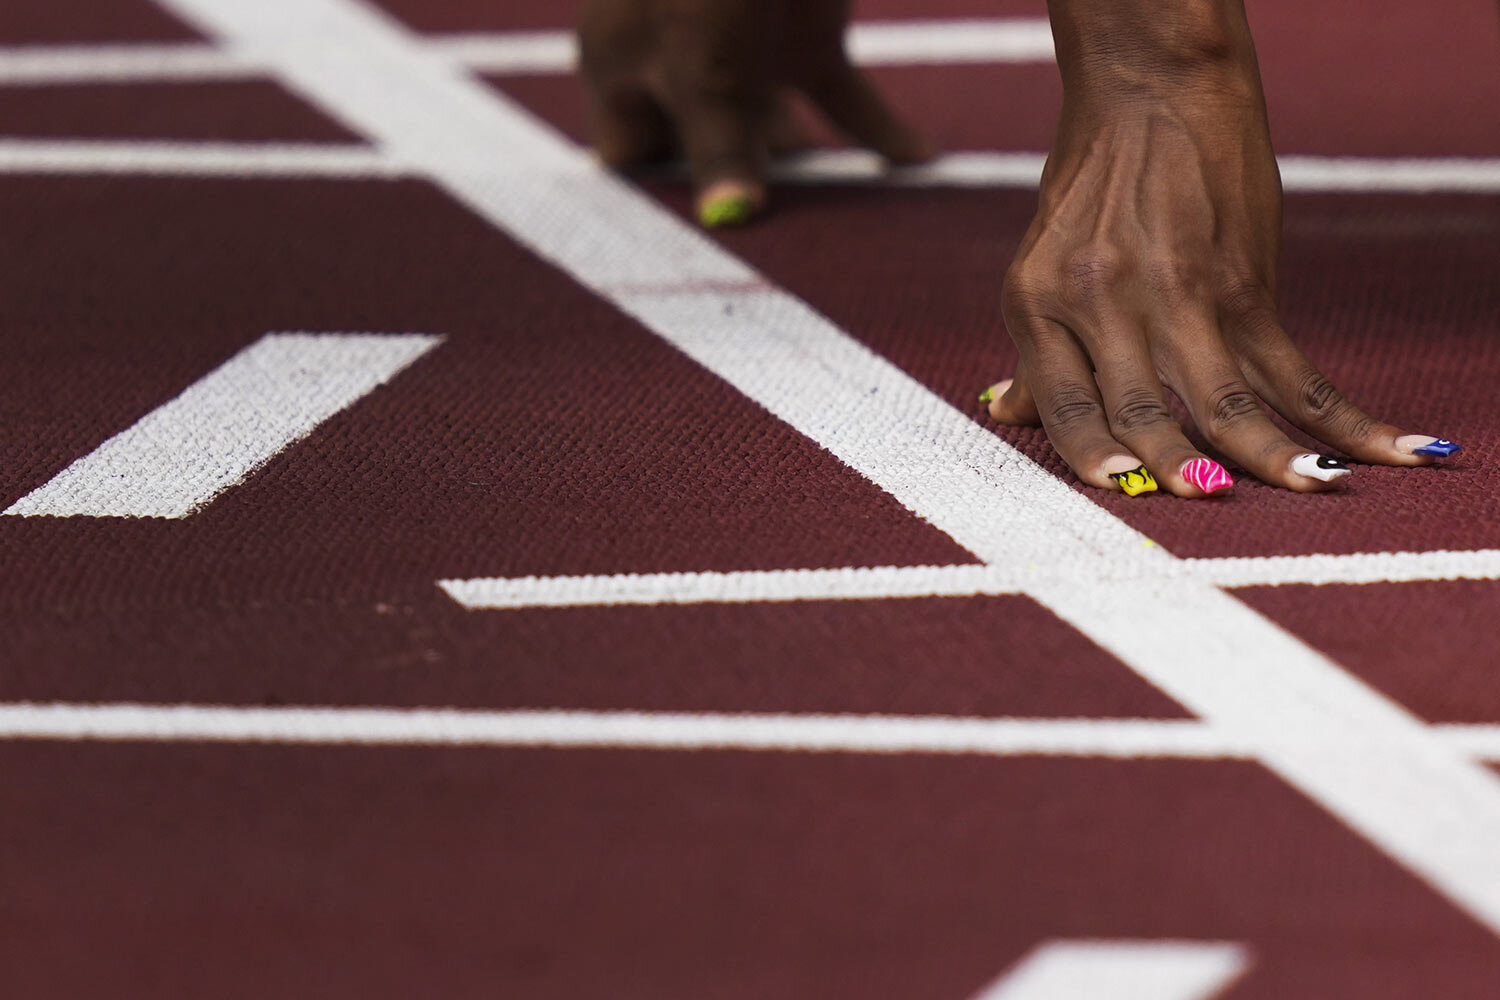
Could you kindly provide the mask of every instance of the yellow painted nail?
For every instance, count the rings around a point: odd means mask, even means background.
[[[1143,493],[1156,491],[1159,487],[1149,471],[1142,465],[1136,469],[1124,472],[1110,474],[1110,478],[1119,484],[1123,492],[1130,496],[1136,496]]]
[[[704,226],[710,228],[738,225],[748,222],[753,210],[753,204],[748,196],[741,194],[723,196],[707,200],[700,206],[699,217]]]
[[[994,399],[993,386],[986,387],[980,394],[978,398],[980,403],[989,403]]]

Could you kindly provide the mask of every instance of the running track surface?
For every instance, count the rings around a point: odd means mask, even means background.
[[[1026,185],[786,184],[766,222],[704,241],[689,235],[685,186],[667,177],[614,189],[564,145],[583,140],[577,81],[562,67],[469,76],[436,64],[434,38],[567,27],[574,3],[387,0],[384,22],[355,0],[307,3],[330,14],[319,48],[251,0],[18,0],[0,10],[0,338],[0,963],[10,996],[922,998],[1110,996],[1263,998],[1485,998],[1500,990],[1500,745],[1500,407],[1500,13],[1485,0],[1262,2],[1252,11],[1280,154],[1330,164],[1334,180],[1288,198],[1281,290],[1287,326],[1349,394],[1389,420],[1466,445],[1443,469],[1359,469],[1346,492],[1300,497],[1244,482],[1223,502],[1125,499],[1076,484],[1038,433],[990,427],[972,400],[1015,361],[996,314],[996,286],[1035,204]],[[947,151],[1045,151],[1059,90],[1044,56],[1004,62],[895,56],[873,72]],[[869,0],[861,21],[1038,18],[1037,3]],[[1354,171],[1468,169],[1478,183],[1348,191]],[[113,73],[106,58],[168,44],[218,71]],[[391,91],[370,101],[307,61],[333,50]],[[14,67],[67,57],[74,68],[27,80]],[[343,166],[267,171],[299,151]],[[187,162],[207,147],[230,165],[214,173]],[[494,161],[467,152],[492,128]]]

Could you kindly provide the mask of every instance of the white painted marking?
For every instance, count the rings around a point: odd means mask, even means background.
[[[489,711],[446,709],[342,708],[273,708],[196,705],[0,703],[0,738],[40,740],[196,741],[343,744],[538,746],[613,749],[722,750],[801,752],[968,754],[995,756],[1080,756],[1118,758],[1158,757],[1228,759],[1246,757],[1248,749],[1192,720],[1027,719],[896,716],[554,711]]]
[[[2,512],[7,515],[184,518],[245,478],[278,453],[391,378],[439,343],[442,338],[426,335],[318,334],[268,334],[111,439]]]
[[[1332,555],[1322,554],[1295,556],[1200,558],[1182,560],[1193,574],[1218,586],[1230,588],[1259,586],[1393,583],[1454,580],[1500,580],[1500,549],[1481,550],[1363,553]]]
[[[355,180],[388,179],[412,175],[412,166],[383,150],[350,144],[218,142],[0,138],[0,174],[131,174],[230,177],[325,177]],[[908,187],[991,187],[1036,189],[1045,159],[1044,153],[952,152],[925,166],[890,168],[870,153],[853,150],[831,150],[801,155],[774,165],[770,176],[779,183]],[[1290,192],[1500,193],[1500,159],[1365,160],[1324,157],[1309,171],[1306,157],[1281,157],[1285,188]]]
[[[1056,60],[1050,24],[1046,18],[1017,18],[919,21],[861,22],[853,25],[846,42],[852,60],[863,65],[901,65],[979,63],[1050,63]]]
[[[57,46],[39,45],[0,47],[0,86],[95,83],[208,81],[252,78],[266,74],[268,67],[234,52],[194,43],[178,44],[108,44],[89,46]],[[977,19],[897,22],[857,22],[850,27],[848,46],[852,59],[866,65],[1051,62],[1054,58],[1050,28],[1046,19]],[[418,43],[434,55],[482,74],[556,74],[573,72],[576,65],[576,44],[572,31],[543,31],[433,35]]]
[[[302,144],[81,140],[35,140],[0,138],[0,174],[130,174],[171,176],[387,179],[402,176],[408,172],[381,151],[351,144]]]
[[[457,602],[470,610],[569,606],[716,603],[1015,594],[1021,591],[1021,580],[983,565],[888,567],[727,572],[709,572],[559,577],[487,578],[439,581],[439,585]]]
[[[429,36],[425,44],[429,51],[472,72],[496,75],[548,74],[571,73],[576,69],[577,49],[574,33],[562,31],[535,31],[507,33],[475,33]]]
[[[1250,965],[1249,952],[1241,945],[1225,942],[1157,940],[1058,940],[1041,945],[1004,977],[978,995],[974,1000],[1184,1000],[1211,1000],[1239,978]]]
[[[1454,751],[1478,760],[1500,762],[1500,724],[1445,724],[1433,727]]]
[[[0,86],[101,83],[208,81],[250,79],[264,75],[264,68],[241,60],[232,53],[197,43],[168,44],[110,44],[66,46],[36,45],[0,48]]]
[[[777,163],[770,172],[773,179],[785,183],[826,184],[867,184],[896,187],[990,187],[1036,189],[1046,158],[1044,153],[975,151],[950,153],[926,165],[891,168],[873,154],[857,150],[830,150],[806,154]],[[1500,193],[1500,158],[1467,158],[1388,159],[1283,155],[1278,158],[1284,189],[1289,193],[1332,192],[1365,193]]]
[[[352,127],[422,168],[458,199],[824,447],[989,564],[1043,567],[1027,591],[1206,722],[1267,747],[1260,759],[1272,770],[1376,844],[1494,931],[1500,924],[1500,776],[1452,752],[1421,722],[1243,604],[1208,584],[1184,578],[1173,557],[1056,479],[922,385],[640,193],[597,169],[590,158],[490,87],[429,56],[400,24],[355,0],[165,0],[166,5],[211,35],[274,66],[283,81]],[[1090,565],[1138,577],[1137,585],[1076,583]],[[644,290],[699,282],[720,290],[682,293]]]
[[[604,575],[439,580],[439,585],[457,602],[470,610],[551,607],[939,597],[1018,594],[1042,568],[982,565],[963,565]],[[1178,561],[1173,568],[1178,574],[1226,588],[1259,586],[1394,583],[1424,581],[1500,579],[1500,550],[1441,551],[1264,557],[1189,558]],[[1139,574],[1129,571],[1118,577],[1112,575],[1113,566],[1086,566],[1081,583],[1106,579],[1124,586],[1139,583]]]
[[[1055,59],[1051,29],[1046,19],[977,19],[853,23],[847,37],[847,48],[854,62],[867,66],[978,63],[1050,63]],[[495,74],[539,74],[572,72],[576,66],[576,46],[572,32],[539,31],[523,33],[449,35],[428,39],[428,48],[476,72]]]
[[[1191,719],[1030,718],[835,714],[725,713],[358,707],[267,707],[184,704],[0,702],[0,739],[76,741],[83,740],[252,743],[261,742],[342,745],[453,745],[726,751],[813,752],[864,754],[965,754],[996,756],[1254,760],[1264,751],[1266,737],[1281,743],[1320,743],[1324,752],[1337,755],[1341,747],[1315,733],[1256,734],[1254,739]],[[1479,760],[1500,761],[1500,724],[1447,724],[1430,727],[1435,738],[1453,752]]]

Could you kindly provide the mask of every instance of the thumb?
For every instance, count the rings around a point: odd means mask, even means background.
[[[1023,370],[1018,368],[1015,377],[998,382],[986,389],[980,396],[981,402],[987,403],[989,415],[999,423],[1020,426],[1041,426],[1041,421],[1034,397],[1026,381]]]

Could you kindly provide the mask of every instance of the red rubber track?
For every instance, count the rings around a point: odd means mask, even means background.
[[[0,174],[0,510],[272,330],[446,333],[442,346],[186,520],[0,517],[0,701],[888,714],[1182,720],[1188,712],[1027,596],[468,612],[435,587],[440,578],[972,564],[973,556],[817,445],[423,181],[263,180]],[[970,998],[1039,943],[1060,938],[1242,941],[1255,960],[1230,1000],[1479,1000],[1500,995],[1500,940],[1357,834],[1251,761],[595,750],[312,747],[0,740],[0,970],[13,997]],[[1307,498],[1243,482],[1225,503],[1128,499],[1077,485],[1038,432],[993,429],[1089,498],[1181,557],[1500,549],[1500,196],[1290,194],[1280,289],[1287,327],[1352,397],[1392,421],[1463,442],[1465,452],[1439,469],[1360,469],[1346,492]],[[1034,191],[783,187],[767,220],[716,240],[977,420],[974,394],[1015,362],[995,309],[999,279],[1034,209]],[[1500,13],[1487,0],[1276,0],[1251,10],[1281,152],[1386,157],[1500,157]],[[1424,721],[1500,723],[1500,581],[1257,587],[1234,594]],[[0,85],[0,136],[364,143],[275,82]],[[947,149],[1045,150],[1059,93],[1052,66],[882,67],[884,88]],[[194,33],[145,0],[9,0],[0,10],[0,46],[194,41]],[[530,0],[386,0],[406,26],[429,33],[566,27],[578,6]],[[1041,4],[1001,0],[868,0],[863,19],[1040,16]],[[488,82],[581,140],[576,79],[541,75]],[[641,182],[667,211],[688,212],[682,183]]]

